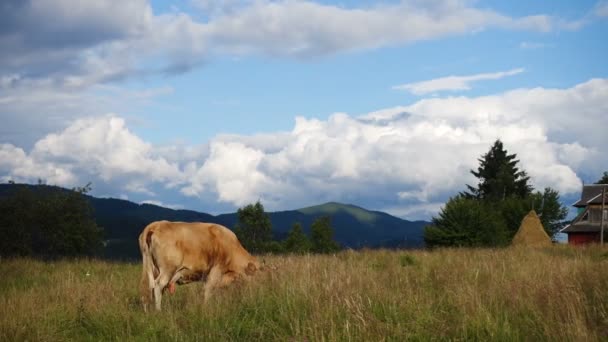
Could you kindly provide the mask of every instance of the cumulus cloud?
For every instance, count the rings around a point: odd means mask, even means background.
[[[423,216],[473,181],[469,171],[477,166],[477,158],[486,151],[495,139],[502,138],[510,152],[518,153],[523,169],[528,171],[536,188],[552,187],[564,194],[578,193],[581,184],[580,173],[599,174],[608,164],[608,159],[599,152],[606,140],[601,131],[588,128],[608,126],[607,110],[608,80],[594,79],[568,89],[521,89],[491,96],[426,99],[404,107],[382,110],[357,118],[338,112],[325,121],[298,117],[291,132],[279,134],[281,147],[235,136],[211,142],[213,152],[198,169],[188,185],[181,190],[193,195],[210,191],[218,193],[218,199],[239,205],[260,198],[272,208],[294,207],[331,199],[354,202],[373,207],[400,212],[397,208],[411,208],[406,212],[414,217]],[[574,111],[586,113],[584,122],[571,118]]]
[[[0,178],[4,182],[11,180],[15,181],[26,181],[33,182],[39,179],[54,184],[66,186],[70,186],[76,182],[77,178],[71,171],[72,167],[68,165],[59,165],[51,161],[40,161],[27,155],[24,150],[10,144],[0,144],[0,170],[3,173]]]
[[[126,128],[124,119],[111,115],[94,118],[78,119],[63,131],[47,135],[36,143],[28,154],[22,149],[9,144],[1,144],[0,167],[5,179],[12,179],[16,181],[32,181],[39,178],[53,184],[72,186],[94,179],[106,182],[116,182],[129,191],[155,195],[146,186],[152,183],[162,183],[168,187],[180,182],[182,175],[177,166],[160,157],[153,147],[132,133]]]
[[[210,149],[210,154],[203,164],[189,180],[192,184],[181,190],[188,195],[198,195],[205,190],[216,192],[220,201],[230,202],[239,206],[256,200],[259,194],[255,190],[271,183],[267,176],[258,170],[258,166],[265,154],[261,151],[237,142],[228,143],[218,142],[212,142]]]
[[[491,73],[485,73],[466,76],[451,76],[438,78],[430,80],[394,86],[393,89],[398,90],[405,90],[418,96],[441,91],[450,91],[471,90],[471,83],[486,80],[497,80],[506,77],[515,75],[524,72],[524,68],[517,68],[507,71],[503,71]]]
[[[151,146],[130,132],[126,127],[123,119],[114,116],[98,119],[79,119],[59,134],[51,134],[37,142],[32,153],[34,157],[49,158],[59,158],[68,162],[85,165],[95,173],[100,175],[104,179],[109,179],[116,175],[133,175],[137,176],[144,175],[149,179],[154,181],[165,180],[178,176],[177,169],[163,159],[154,157]]]
[[[499,137],[511,153],[516,153],[536,188],[553,187],[565,195],[580,192],[581,175],[597,176],[608,168],[608,158],[604,152],[605,132],[598,127],[608,127],[608,79],[593,79],[566,89],[518,89],[490,96],[433,98],[420,100],[410,105],[385,109],[357,117],[342,113],[333,114],[326,120],[298,117],[292,130],[251,136],[225,135],[216,137],[203,146],[153,146],[132,133],[120,117],[108,116],[77,120],[66,129],[40,139],[29,153],[12,145],[0,145],[0,175],[3,179],[34,180],[40,178],[63,184],[82,179],[111,184],[122,193],[137,194],[144,200],[162,203],[185,203],[188,197],[206,204],[202,210],[214,212],[213,208],[242,205],[259,199],[271,210],[294,208],[331,200],[349,202],[414,218],[428,218],[450,197],[476,181],[469,171],[478,166],[478,159]]]

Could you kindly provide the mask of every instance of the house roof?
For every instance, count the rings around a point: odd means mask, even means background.
[[[564,233],[587,232],[600,232],[600,223],[591,223],[587,221],[581,221],[583,216],[591,210],[589,208],[585,208],[584,210],[579,213],[572,221],[571,223],[560,230],[560,232]],[[605,224],[605,232],[608,232],[608,224]]]
[[[580,224],[572,224],[567,226],[560,231],[563,233],[568,233],[589,232],[600,232],[600,225],[598,224],[582,224],[578,223]],[[605,234],[608,234],[608,227],[606,224],[604,228]]]
[[[603,188],[606,188],[608,194],[608,185],[604,184],[592,184],[590,185],[584,185],[581,195],[581,199],[573,204],[573,206],[578,207],[584,207],[590,204],[602,204],[601,194]],[[608,203],[608,198],[607,201]]]

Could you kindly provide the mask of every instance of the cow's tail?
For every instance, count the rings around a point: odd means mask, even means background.
[[[153,299],[153,292],[155,276],[154,276],[156,267],[151,252],[150,245],[152,236],[154,232],[154,225],[150,223],[139,236],[139,245],[142,257],[142,273],[140,283],[140,289],[141,299],[145,310],[147,311],[148,306]]]

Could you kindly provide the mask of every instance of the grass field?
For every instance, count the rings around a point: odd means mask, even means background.
[[[141,265],[82,260],[78,261],[42,262],[24,259],[0,261],[0,341],[126,340],[147,341],[197,340],[202,341],[384,341],[426,340],[509,341],[518,340],[541,341],[608,341],[608,249],[554,246],[539,250],[504,249],[492,250],[451,249],[431,251],[346,251],[332,256],[267,256],[266,261],[278,266],[277,270],[260,274],[251,282],[216,292],[207,304],[202,303],[200,283],[178,287],[176,294],[163,297],[164,312],[147,314],[142,312],[137,291]]]

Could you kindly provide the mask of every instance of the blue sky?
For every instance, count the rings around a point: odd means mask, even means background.
[[[0,179],[33,182],[40,178],[50,183],[71,187],[93,182],[94,195],[116,197],[214,213],[225,212],[259,199],[271,210],[289,209],[331,201],[347,202],[413,219],[432,217],[449,197],[475,181],[468,171],[477,166],[477,159],[499,137],[510,151],[518,154],[536,189],[549,186],[559,190],[566,203],[574,202],[583,182],[595,182],[608,167],[605,130],[608,120],[608,1],[505,1],[414,0],[378,2],[193,0],[173,1],[65,1],[34,0],[4,2],[0,28],[0,120],[5,123],[0,130]]]
[[[336,111],[361,114],[382,108],[410,103],[420,98],[409,93],[392,90],[394,85],[431,79],[452,75],[468,75],[520,68],[527,69],[522,74],[496,82],[485,82],[465,93],[471,96],[487,95],[519,87],[568,87],[595,77],[606,75],[607,67],[602,61],[608,57],[608,46],[605,42],[606,22],[595,21],[576,31],[559,29],[554,32],[511,31],[498,29],[417,42],[412,44],[392,44],[381,48],[353,53],[342,53],[298,59],[287,59],[270,56],[222,57],[214,59],[205,66],[171,78],[159,77],[155,82],[172,86],[175,92],[165,97],[166,101],[180,104],[175,110],[185,114],[184,118],[195,120],[205,119],[206,127],[186,127],[179,136],[192,142],[210,139],[219,132],[248,134],[258,132],[292,129],[295,114],[325,119]],[[478,2],[481,8],[500,9],[500,13],[515,16],[527,16],[547,13],[558,16],[563,13],[563,20],[576,21],[589,15],[597,4],[593,1],[549,1],[533,3],[513,3],[506,7],[504,2]],[[141,134],[153,140],[166,141],[176,137],[172,132],[141,130]],[[197,10],[190,2],[178,2],[173,5],[182,10]],[[165,122],[166,110],[161,109],[151,115],[160,122]],[[338,2],[342,6],[355,9],[361,2]],[[164,3],[154,7],[166,11],[168,6]],[[217,114],[225,119],[220,122],[212,122]]]

